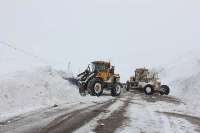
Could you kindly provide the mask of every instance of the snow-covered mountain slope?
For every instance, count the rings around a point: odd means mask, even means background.
[[[186,79],[185,78],[193,76],[199,73],[200,71],[200,55],[199,53],[200,51],[196,50],[198,51],[191,51],[183,55],[178,57],[171,62],[167,65],[163,66],[164,70],[162,73],[163,78],[169,82],[179,79],[178,80]]]
[[[164,68],[161,74],[161,77],[164,82],[169,84],[171,88],[171,95],[173,95],[179,98],[182,98],[186,102],[189,107],[189,110],[194,112],[200,114],[199,108],[200,106],[199,100],[200,100],[200,75],[200,55],[198,50],[196,51],[192,51],[177,59],[169,65]]]

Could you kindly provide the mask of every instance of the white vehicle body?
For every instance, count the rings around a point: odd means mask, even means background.
[[[138,68],[140,69],[136,69],[135,74],[135,76],[132,76],[128,82],[127,80],[127,90],[132,89],[140,89],[144,90],[146,94],[153,94],[154,92],[158,92],[163,95],[164,94],[168,95],[169,93],[169,87],[166,85],[161,85],[161,83],[158,77],[158,74],[156,72],[152,72],[147,69],[143,68]],[[152,89],[149,91],[147,90]]]

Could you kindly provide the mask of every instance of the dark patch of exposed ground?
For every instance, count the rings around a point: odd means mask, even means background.
[[[122,106],[117,110],[112,113],[109,117],[105,119],[101,119],[97,121],[98,123],[98,125],[93,131],[97,133],[112,133],[118,128],[122,126],[124,122],[129,120],[129,118],[125,116],[126,111],[128,106],[129,106],[131,99],[132,98],[128,98],[128,99],[122,101],[124,102],[123,106]]]
[[[102,112],[105,112],[107,107],[108,107],[116,101],[114,100],[110,100],[110,101],[100,106],[96,107],[97,106],[87,107],[86,108],[79,110],[77,110],[68,114],[63,115],[57,118],[49,124],[48,125],[48,126],[38,132],[39,133],[70,133],[74,131],[84,125],[92,119],[97,116]]]
[[[73,111],[73,108],[78,106],[79,104],[64,108],[57,108],[57,107],[45,110],[36,111],[33,113],[29,113],[20,115],[7,120],[0,123],[0,133],[5,133],[3,132],[10,133],[48,133],[63,133],[61,132],[66,133],[72,132],[76,129],[82,126],[94,117],[98,115],[99,113],[104,112],[106,108],[115,102],[115,99],[104,102],[94,102],[95,104],[88,107],[83,108],[76,110]],[[48,124],[48,119],[55,116],[59,116],[52,121]],[[37,124],[37,120],[39,124],[42,121],[44,121],[44,124],[40,125]]]

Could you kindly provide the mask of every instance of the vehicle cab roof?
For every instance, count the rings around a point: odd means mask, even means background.
[[[110,65],[110,62],[102,61],[94,61],[90,63],[95,64],[103,64]]]
[[[150,71],[148,69],[144,68],[138,68],[134,71],[136,72],[145,71]]]

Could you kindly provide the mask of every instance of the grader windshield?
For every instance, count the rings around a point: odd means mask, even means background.
[[[156,72],[150,71],[149,70],[144,68],[139,68],[141,69],[136,69],[135,74],[135,80],[138,81],[143,82],[147,82],[154,81],[159,79],[158,76],[158,74]]]
[[[141,69],[136,69],[135,74],[135,80],[137,81],[144,82],[148,82],[148,69],[140,68]]]

